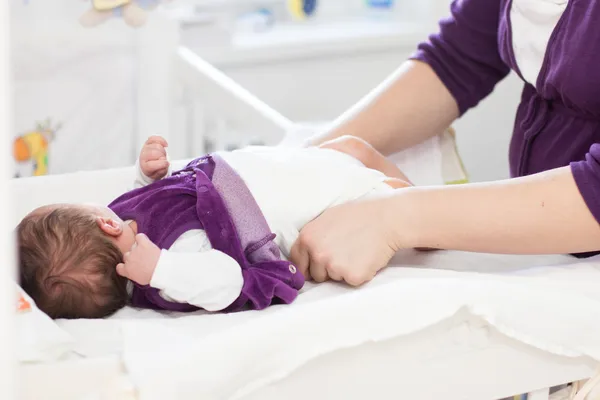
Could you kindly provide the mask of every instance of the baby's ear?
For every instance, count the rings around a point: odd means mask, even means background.
[[[106,234],[113,237],[117,237],[121,235],[123,230],[121,223],[112,218],[107,217],[97,216],[96,218],[96,222],[99,228]]]

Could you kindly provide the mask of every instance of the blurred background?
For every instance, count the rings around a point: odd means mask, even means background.
[[[170,141],[171,158],[185,158],[216,149],[229,149],[268,142],[257,125],[230,121],[226,103],[219,104],[222,112],[207,112],[211,94],[188,84],[177,67],[177,51],[182,45],[225,74],[289,119],[316,127],[335,118],[358,100],[401,64],[429,34],[437,29],[437,21],[449,13],[449,0],[326,0],[303,2],[280,0],[11,0],[11,44],[14,79],[14,122],[13,167],[15,176],[54,174],[131,165],[136,159],[139,146],[150,134],[161,134]],[[455,124],[460,152],[472,181],[481,181],[508,177],[507,149],[520,90],[519,81],[513,75],[497,88],[493,95]],[[95,12],[116,5],[121,5],[107,13]],[[148,12],[136,14],[132,5]]]

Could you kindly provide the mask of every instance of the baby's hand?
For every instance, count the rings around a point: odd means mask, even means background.
[[[151,136],[145,143],[140,152],[139,162],[142,173],[146,176],[154,180],[158,180],[161,179],[167,175],[169,167],[169,163],[167,159],[166,148],[168,144],[165,139],[159,136]]]
[[[155,244],[151,242],[147,236],[139,233],[136,237],[136,243],[129,252],[124,255],[124,262],[117,265],[116,269],[118,274],[141,285],[148,285],[151,281],[160,257],[161,251]]]

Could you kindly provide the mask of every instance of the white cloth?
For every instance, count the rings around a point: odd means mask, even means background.
[[[454,252],[419,253],[406,251],[392,261],[392,266],[381,273],[370,283],[357,289],[335,284],[310,285],[293,305],[273,308],[260,312],[260,319],[254,312],[203,316],[191,315],[178,318],[140,319],[131,315],[123,324],[125,364],[139,390],[140,400],[198,397],[209,399],[237,399],[296,373],[303,377],[322,357],[367,343],[380,342],[404,336],[408,346],[414,345],[417,333],[429,327],[446,336],[444,345],[449,347],[456,343],[466,352],[481,351],[499,333],[541,351],[567,357],[588,357],[600,361],[600,342],[597,333],[600,329],[600,296],[597,289],[600,278],[599,258],[576,262],[563,255],[545,259],[564,263],[550,267],[531,268],[541,260],[536,257],[497,256]],[[435,367],[446,369],[448,365],[460,365],[462,358],[457,358],[457,364],[448,364],[446,358]],[[451,269],[465,269],[471,272],[442,271],[434,268],[441,266]],[[337,363],[347,363],[351,358],[340,356]],[[429,361],[430,353],[426,351],[420,357]],[[325,363],[326,368],[341,364]],[[473,340],[467,347],[462,340]],[[397,348],[387,347],[395,355]],[[485,273],[488,268],[499,272]],[[513,342],[506,346],[519,346]]]
[[[523,77],[528,83],[535,85],[544,60],[547,46],[551,35],[568,5],[568,0],[513,0],[510,15],[511,21],[513,46],[516,62]]]
[[[14,336],[14,345],[16,358],[20,362],[32,363],[33,362],[47,362],[56,360],[66,355],[72,350],[74,341],[70,334],[61,329],[50,317],[39,309],[33,300],[21,287],[14,283],[14,287],[11,287],[22,300],[23,304],[19,307],[13,318],[16,330],[14,331],[19,333]]]
[[[378,171],[369,169],[352,157],[334,150],[313,148],[308,149],[294,148],[250,147],[241,150],[218,153],[242,178],[255,198],[271,229],[277,236],[275,241],[286,258],[302,227],[328,208],[374,192],[392,190],[382,180],[386,177]],[[191,230],[180,236],[169,249],[162,251],[150,284],[159,290],[162,297],[171,301],[191,304],[209,311],[218,311],[224,309],[236,300],[244,284],[240,267],[234,259],[222,252],[212,249],[204,230]],[[135,187],[140,187],[152,183],[152,179],[143,175],[138,163],[136,167]],[[179,162],[170,166],[168,176],[171,172],[184,166],[185,162]]]

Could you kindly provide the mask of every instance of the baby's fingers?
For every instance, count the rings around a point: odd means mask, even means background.
[[[152,135],[154,136],[150,136],[145,143],[146,144],[151,144],[156,143],[161,145],[164,147],[168,147],[168,144],[166,140],[162,137],[157,135]]]
[[[116,266],[116,270],[117,274],[123,277],[128,278],[128,272],[126,267],[124,263],[120,263]]]
[[[147,170],[153,173],[165,170],[165,171],[168,170],[169,165],[169,161],[165,159],[157,159],[159,160],[155,160],[147,161],[145,166]]]
[[[165,147],[162,146],[158,144],[151,144],[145,146],[142,151],[142,156],[143,156],[148,159],[157,159],[161,157],[166,157],[167,155]]]
[[[135,237],[136,243],[136,245],[142,245],[153,244],[150,240],[146,234],[142,233],[138,233]]]

